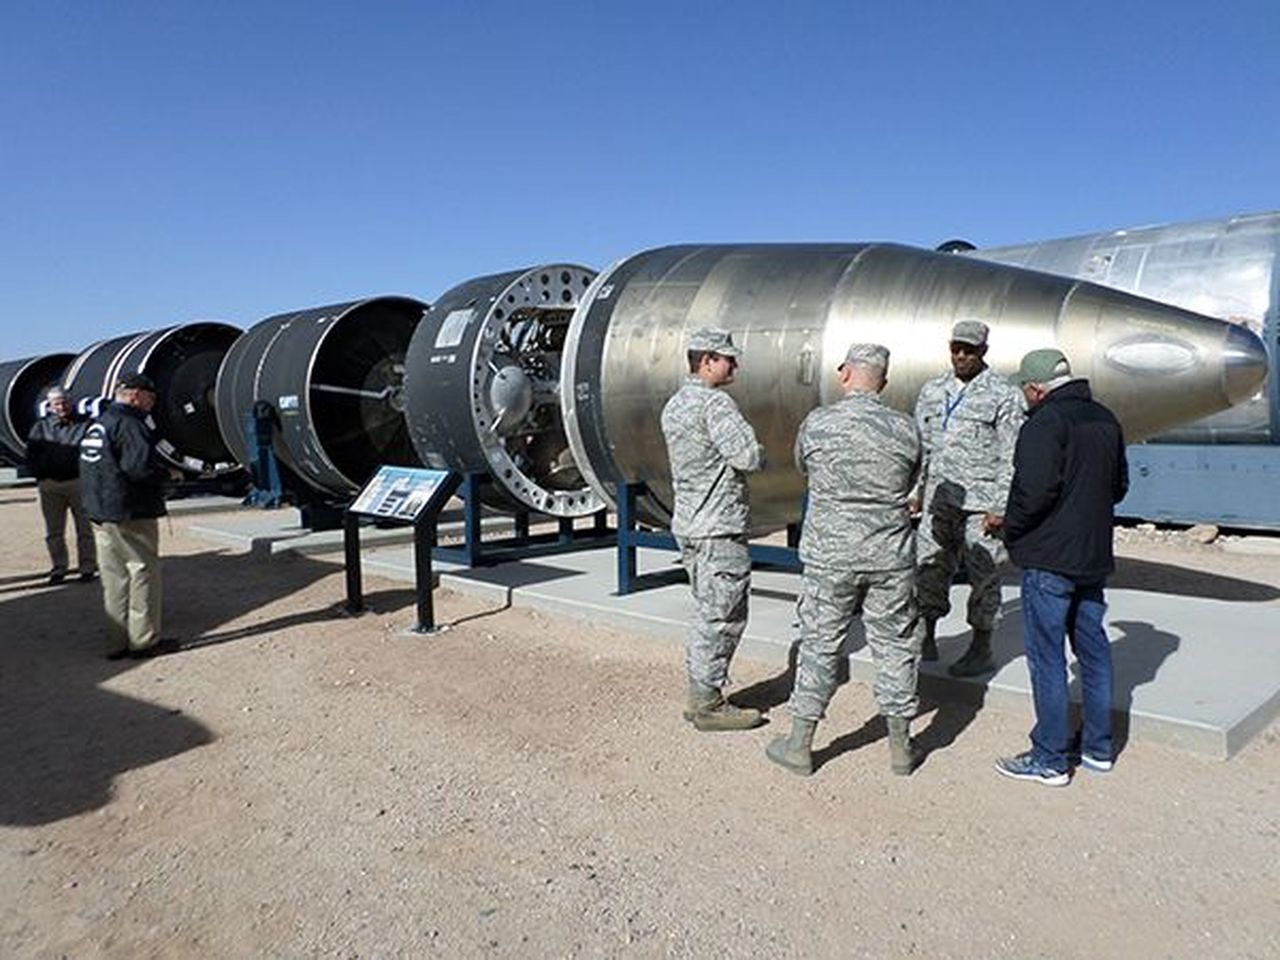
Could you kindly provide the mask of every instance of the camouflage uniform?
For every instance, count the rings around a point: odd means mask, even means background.
[[[725,391],[708,386],[696,376],[690,376],[666,405],[660,418],[671,466],[675,501],[671,526],[690,580],[696,610],[686,641],[686,666],[690,679],[706,688],[723,689],[728,683],[728,666],[746,625],[750,570],[747,534],[749,527],[749,497],[745,474],[763,468],[763,449],[733,399]]]
[[[1002,541],[983,532],[984,513],[1003,514],[1012,476],[1013,449],[1025,414],[1025,401],[1020,391],[994,370],[986,368],[966,384],[949,372],[927,382],[919,393],[914,414],[924,446],[924,462],[920,482],[923,516],[918,531],[916,589],[921,616],[936,622],[948,613],[950,582],[963,555],[971,587],[968,605],[968,623],[976,630],[992,630],[1001,603],[998,569],[1008,558]]]
[[[917,710],[916,686],[920,641],[916,634],[916,611],[913,590],[914,545],[907,504],[920,467],[921,447],[917,429],[909,417],[884,405],[877,393],[855,389],[833,404],[812,411],[801,426],[795,446],[796,463],[809,479],[809,502],[799,549],[804,571],[799,609],[800,641],[794,688],[789,703],[790,713],[799,720],[820,720],[836,687],[839,652],[857,609],[861,606],[867,641],[877,665],[875,696],[885,716],[911,718]]]

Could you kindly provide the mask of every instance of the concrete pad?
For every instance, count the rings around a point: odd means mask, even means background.
[[[210,495],[202,496],[186,497],[168,500],[166,506],[170,514],[177,516],[185,516],[197,514],[234,512],[244,509],[242,499],[235,497]]]
[[[293,507],[266,509],[239,506],[239,501],[234,501],[238,509],[235,513],[194,523],[189,529],[194,536],[268,557],[288,552],[306,555],[340,554],[343,549],[343,530],[312,531],[299,525],[299,512]],[[361,527],[361,544],[364,549],[391,544],[412,544],[414,531],[411,526],[377,527],[370,525]],[[461,540],[463,527],[460,509],[442,512],[438,535],[442,545]],[[512,533],[512,519],[505,516],[484,516],[480,523],[484,533],[507,534]]]
[[[11,488],[34,487],[36,483],[35,479],[29,476],[20,476],[18,470],[11,467],[0,467],[0,488]]]
[[[1115,668],[1115,705],[1118,737],[1157,742],[1225,760],[1280,713],[1280,644],[1275,641],[1276,602],[1233,602],[1134,589],[1108,590],[1108,625]],[[527,606],[552,614],[639,631],[676,644],[682,643],[692,604],[674,552],[640,549],[639,569],[651,585],[625,597],[616,595],[616,550],[598,549],[549,556],[477,570],[436,562],[439,584],[486,598],[499,605]],[[967,648],[968,630],[963,618],[967,587],[953,587],[952,612],[937,625],[942,661],[921,666],[921,693],[937,699],[983,702],[1022,711],[1031,723],[1030,686],[1022,647],[1019,590],[1011,583],[1006,587],[1001,621],[992,640],[999,670],[988,678],[960,680],[949,677],[945,668]],[[795,608],[800,575],[758,570],[753,574],[750,622],[741,647],[743,654],[785,667],[796,635]],[[412,583],[412,548],[382,540],[365,540],[364,570]],[[850,678],[870,685],[874,678],[874,665],[859,622],[848,637]],[[1079,680],[1072,661],[1072,697],[1079,703]],[[294,549],[295,539],[285,539],[279,548]]]

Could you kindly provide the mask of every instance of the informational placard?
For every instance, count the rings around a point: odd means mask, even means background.
[[[382,465],[374,477],[369,480],[349,509],[353,513],[374,517],[395,519],[410,522],[416,521],[425,508],[433,504],[433,499],[449,475],[448,471]]]

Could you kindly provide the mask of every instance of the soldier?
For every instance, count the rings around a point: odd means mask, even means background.
[[[768,758],[793,772],[806,776],[813,772],[811,752],[814,731],[835,689],[840,649],[856,611],[861,607],[867,641],[877,665],[876,700],[887,719],[892,772],[910,775],[918,758],[909,737],[909,721],[916,714],[919,642],[913,584],[916,553],[907,503],[921,467],[921,441],[911,418],[884,405],[879,394],[885,386],[890,351],[878,344],[854,343],[837,369],[843,399],[808,414],[794,444],[797,467],[808,476],[809,502],[799,549],[804,569],[799,607],[800,637],[794,686],[788,705],[794,721],[789,737],[776,737],[766,750]]]
[[[1008,556],[998,536],[1011,479],[1014,445],[1025,414],[1025,402],[1016,387],[985,364],[989,328],[979,321],[965,320],[954,324],[950,342],[952,372],[927,381],[918,394],[915,415],[924,446],[924,464],[918,491],[913,498],[913,511],[924,510],[918,533],[917,601],[923,626],[922,659],[937,660],[936,622],[950,610],[949,586],[962,556],[970,583],[967,618],[973,632],[970,649],[948,669],[951,676],[968,677],[992,671],[991,635],[1000,606],[999,568]]]
[[[721,388],[732,382],[740,353],[727,330],[703,327],[692,335],[686,348],[690,375],[664,408],[661,418],[672,474],[674,505],[671,528],[689,578],[696,611],[687,636],[685,656],[689,690],[684,716],[699,731],[751,729],[764,722],[759,710],[732,706],[724,697],[729,665],[746,625],[751,566],[748,547],[749,503],[746,474],[763,468],[763,449],[732,398]]]

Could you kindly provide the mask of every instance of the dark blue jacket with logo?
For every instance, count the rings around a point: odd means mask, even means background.
[[[163,488],[170,474],[155,452],[155,444],[144,412],[128,404],[113,402],[88,429],[80,445],[81,499],[88,517],[95,522],[117,522],[158,517],[166,514]]]

